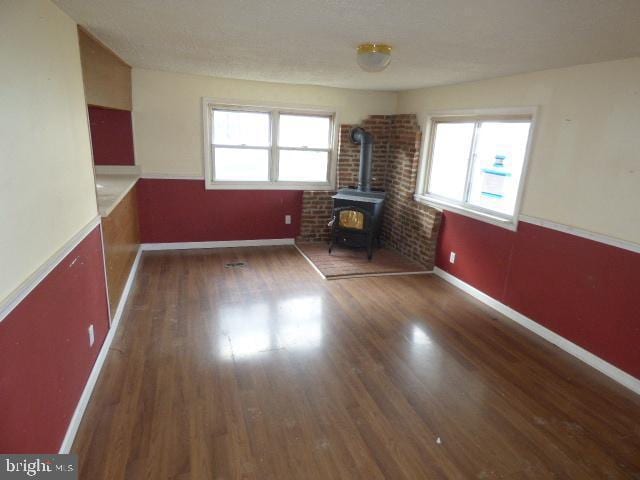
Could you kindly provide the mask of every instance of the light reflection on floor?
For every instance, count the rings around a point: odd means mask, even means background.
[[[418,326],[413,324],[411,334],[411,340],[414,345],[431,345],[432,341],[431,340],[425,331]]]
[[[220,328],[214,347],[217,355],[224,359],[237,359],[246,358],[261,353],[285,348],[294,351],[305,351],[321,346],[323,334],[323,308],[321,295],[292,297],[273,303],[261,300],[254,302],[248,300],[241,303],[220,305],[217,312]]]
[[[420,370],[428,382],[429,388],[438,388],[441,382],[446,379],[447,375],[446,373],[448,366],[443,363],[443,353],[437,343],[431,337],[431,333],[426,325],[422,323],[413,323],[408,332],[407,339],[409,340],[410,346],[408,359],[411,365]]]

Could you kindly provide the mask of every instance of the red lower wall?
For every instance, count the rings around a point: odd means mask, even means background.
[[[133,140],[132,117],[130,111],[93,106],[89,106],[88,111],[91,134],[92,149],[95,165],[122,165],[131,166],[135,165]]]
[[[302,191],[260,190],[206,190],[202,180],[143,179],[138,182],[138,195],[141,239],[142,243],[159,243],[292,238],[299,234],[302,199]],[[285,224],[285,215],[292,215],[292,221],[290,225]]]
[[[96,227],[0,324],[0,453],[54,453],[58,452],[70,421],[109,327],[102,247],[100,229]],[[95,342],[90,349],[88,340],[88,327],[94,324]]]
[[[571,341],[636,377],[640,377],[640,254],[569,234],[523,222],[519,222],[518,231],[514,232],[447,211],[443,218],[436,261],[437,266]],[[456,252],[455,264],[448,263],[451,250]]]

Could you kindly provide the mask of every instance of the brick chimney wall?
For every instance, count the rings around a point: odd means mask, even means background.
[[[421,132],[416,116],[412,114],[397,115],[372,115],[359,125],[374,136],[372,163],[372,187],[386,189],[387,195],[382,231],[383,244],[430,268],[434,265],[436,244],[442,213],[430,207],[417,203],[413,198],[416,182],[420,154]],[[333,192],[315,191],[305,191],[303,197],[301,231],[298,241],[329,241],[330,230],[327,224],[331,217]],[[337,187],[357,186],[360,158],[360,146],[350,142],[349,132],[356,125],[340,125],[337,173]]]
[[[417,202],[414,199],[420,156],[422,134],[415,114],[393,115],[388,140],[388,151],[385,180],[385,189],[387,193],[384,218],[382,228],[382,237],[385,245],[432,269],[435,259],[435,252],[442,214],[439,210]]]

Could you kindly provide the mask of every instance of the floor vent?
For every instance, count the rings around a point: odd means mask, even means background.
[[[226,268],[233,269],[239,268],[243,268],[246,266],[246,262],[240,261],[236,262],[233,262],[227,263],[223,266]]]

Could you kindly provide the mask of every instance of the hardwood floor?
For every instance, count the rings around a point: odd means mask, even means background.
[[[256,248],[145,253],[127,308],[72,450],[80,455],[80,479],[420,479],[560,479],[640,478],[640,398],[434,276],[378,277],[323,281],[292,246]],[[225,269],[225,262],[246,260],[244,269]]]

